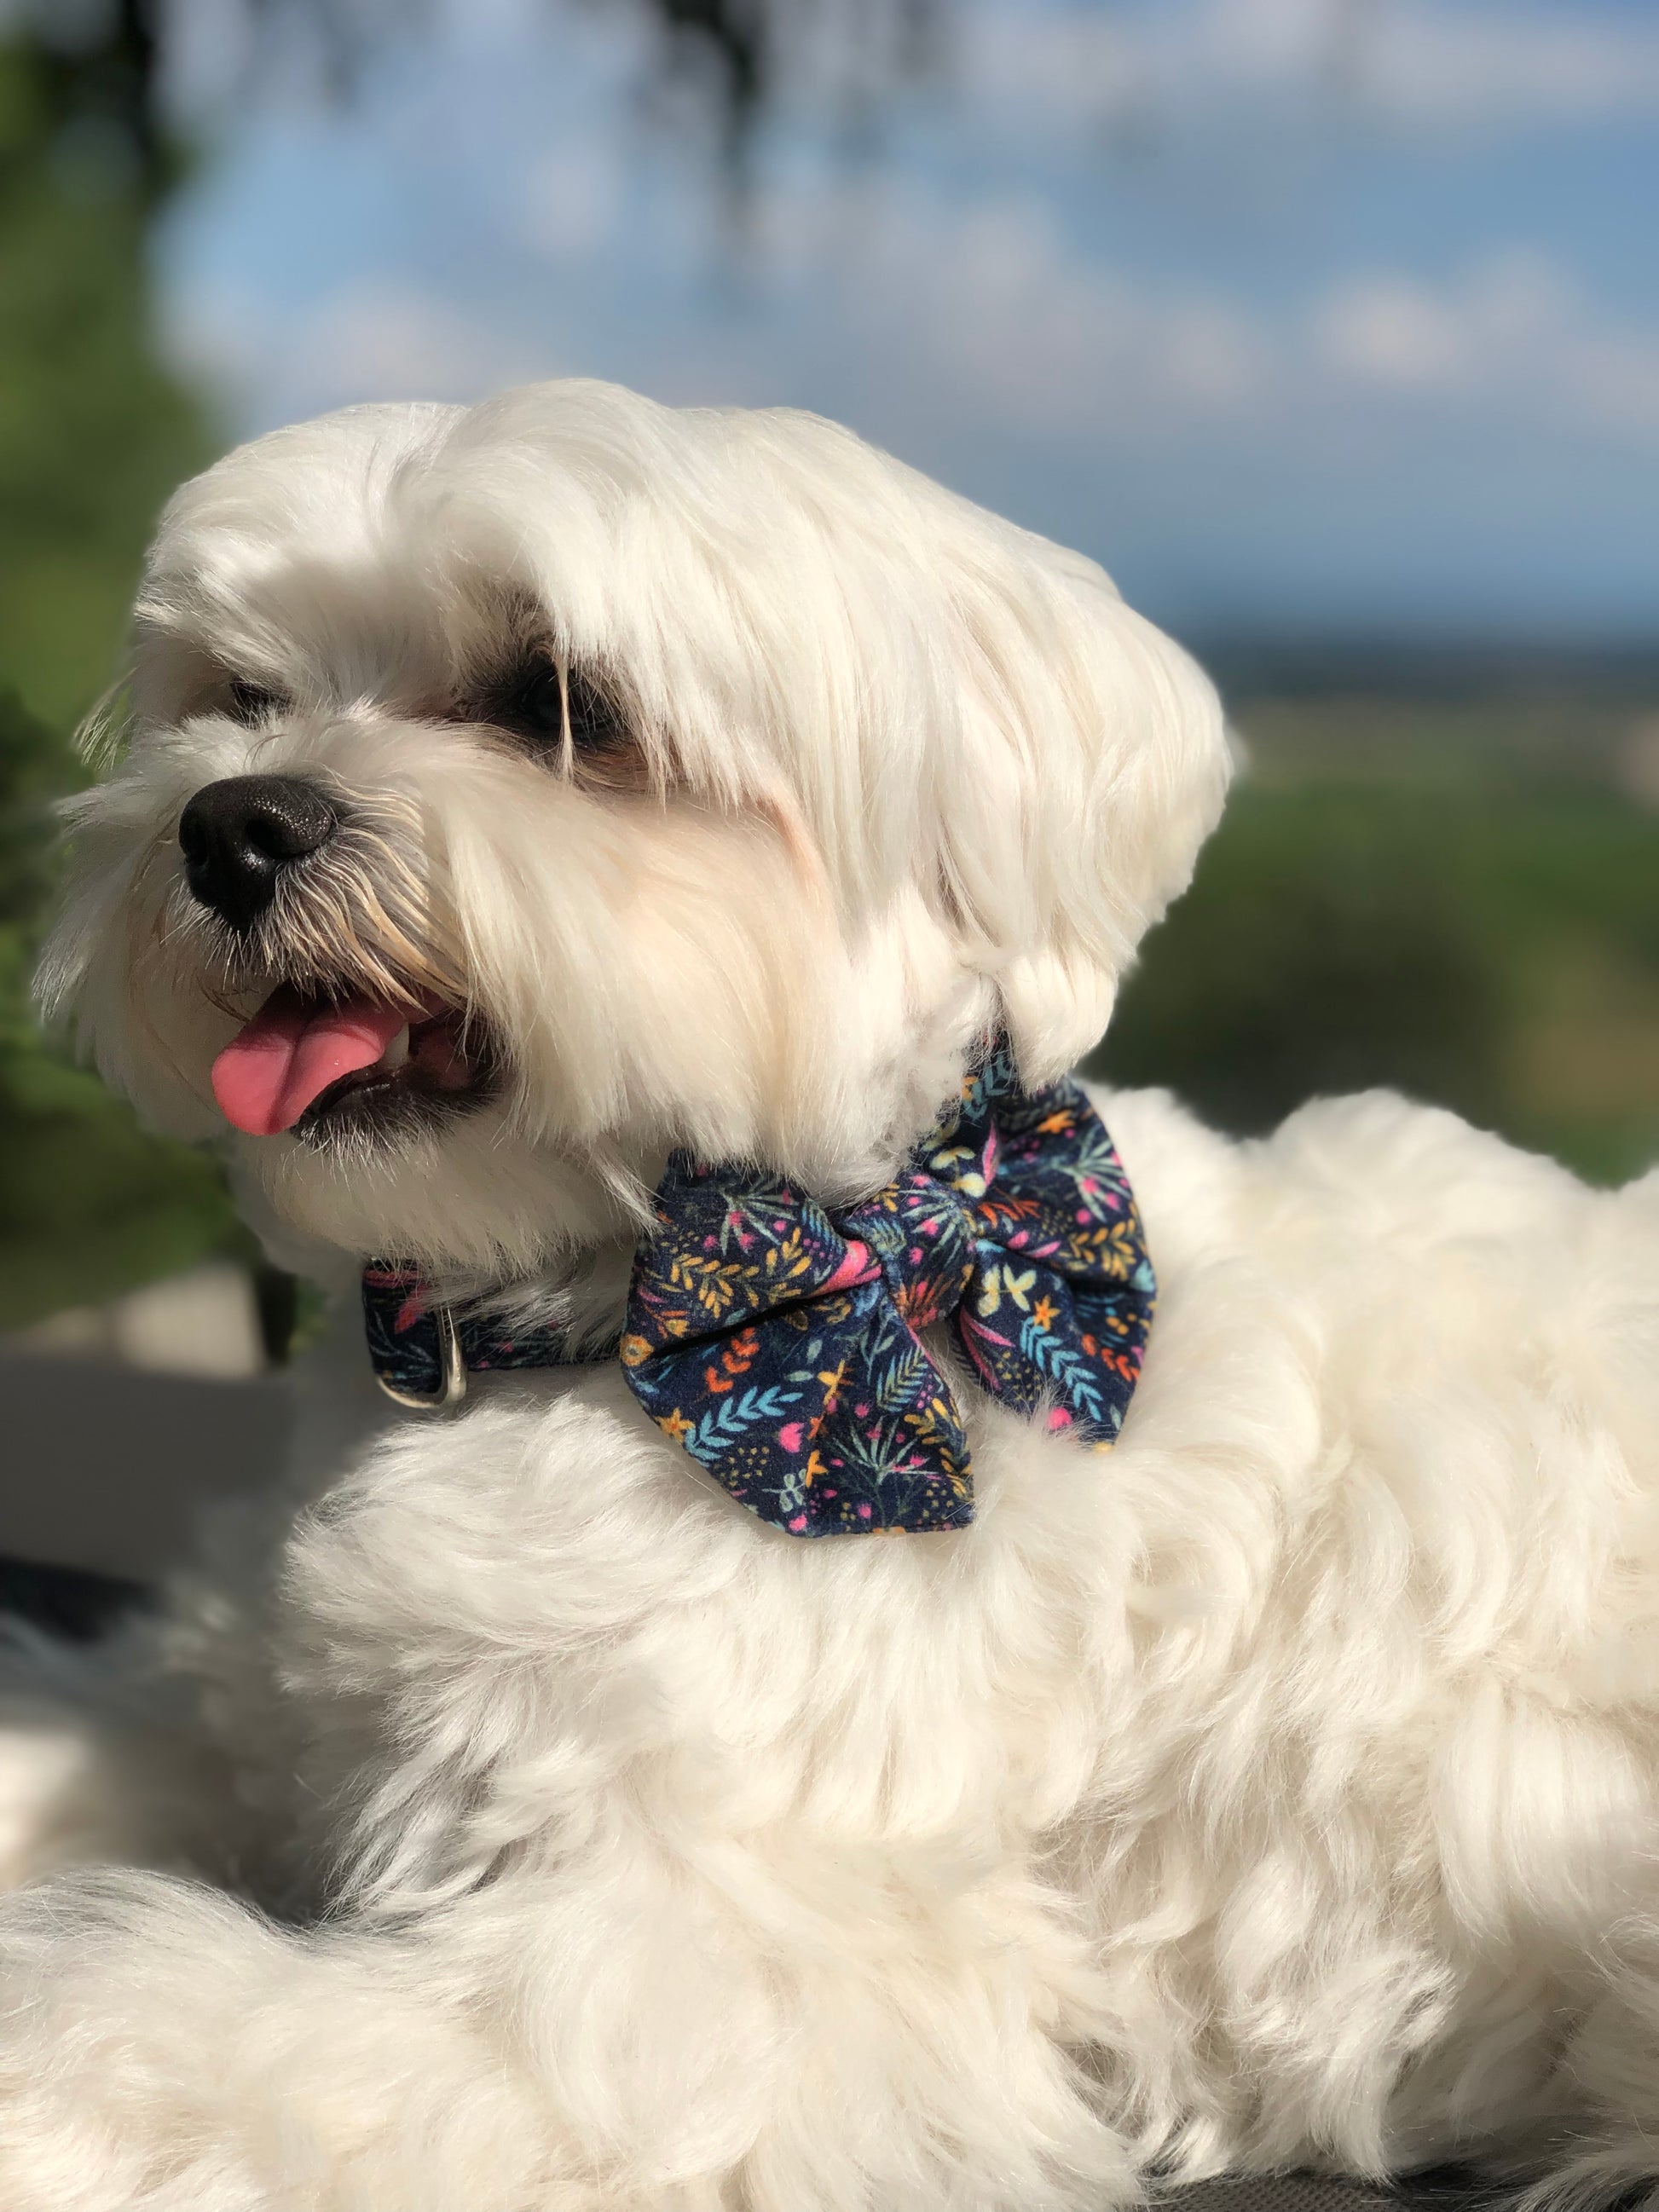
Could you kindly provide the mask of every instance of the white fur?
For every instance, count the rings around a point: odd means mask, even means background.
[[[0,1911],[0,2198],[11,2212],[1022,2212],[1131,2202],[1147,2174],[1317,2161],[1368,2173],[1471,2149],[1603,2196],[1650,2172],[1659,2104],[1659,1178],[1602,1194],[1438,1113],[1381,1095],[1310,1106],[1261,1144],[1224,1142],[1158,1093],[1101,1099],[1139,1195],[1163,1292],[1146,1370],[1118,1447],[1103,1459],[1018,1422],[964,1383],[980,1515],[958,1535],[797,1542],[712,1492],[605,1368],[495,1379],[456,1423],[375,1416],[351,1329],[308,1381],[295,1499],[228,1527],[161,1618],[85,1662],[72,1706],[60,1657],[18,1658],[0,1838],[23,1873],[123,1856],[151,1871],[59,1871]],[[1213,696],[1090,565],[981,514],[827,425],[801,416],[671,413],[602,386],[561,385],[470,411],[367,409],[258,442],[185,489],[167,517],[143,597],[131,749],[79,817],[79,868],[50,969],[110,1074],[173,1127],[208,1131],[206,1066],[228,1033],[172,850],[179,809],[201,782],[252,766],[319,769],[394,820],[430,929],[514,1056],[501,1102],[393,1157],[325,1158],[289,1138],[240,1140],[240,1171],[268,1235],[326,1273],[388,1249],[464,1277],[525,1278],[596,1322],[613,1310],[640,1192],[672,1143],[775,1160],[831,1194],[867,1185],[927,1124],[977,1030],[1006,1018],[1033,1082],[1091,1042],[1139,933],[1184,880],[1225,775]],[[655,775],[648,792],[599,792],[438,715],[514,586],[536,598],[569,654],[623,674]],[[295,707],[258,734],[191,706],[210,663],[281,687]]]

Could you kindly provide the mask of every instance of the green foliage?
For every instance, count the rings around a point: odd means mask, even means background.
[[[1388,1082],[1489,1121],[1498,1106],[1504,983],[1460,889],[1377,793],[1263,794],[1244,789],[1204,858],[1194,888],[1153,939],[1125,998],[1103,1056],[1115,1080],[1167,1082],[1224,1127],[1247,1132],[1268,1128],[1305,1097]]]
[[[1620,1180],[1659,1158],[1659,823],[1604,790],[1546,779],[1448,777],[1438,790],[1418,781],[1276,784],[1272,776],[1239,789],[1187,896],[1149,940],[1094,1066],[1114,1082],[1167,1084],[1218,1126],[1243,1133],[1266,1130],[1306,1098],[1382,1084],[1449,1107],[1523,1145],[1554,1153],[1595,1179]],[[1423,709],[1395,707],[1402,725]]]
[[[199,406],[156,360],[149,322],[147,231],[155,195],[136,146],[84,75],[37,40],[17,38],[0,47],[0,672],[60,736],[106,685],[114,664],[140,552],[162,499],[206,457],[207,431]]]
[[[62,751],[13,697],[0,696],[0,1328],[14,1327],[66,1305],[96,1301],[231,1245],[240,1235],[217,1169],[209,1159],[148,1136],[90,1072],[69,1065],[39,1034],[27,1000],[39,914],[49,885],[49,800],[62,780]]]
[[[108,50],[64,51],[22,34],[0,46],[0,1327],[13,1326],[65,1304],[101,1298],[222,1247],[237,1232],[214,1164],[142,1133],[128,1110],[40,1038],[28,1005],[28,981],[52,878],[50,800],[82,780],[69,732],[112,671],[143,543],[167,492],[205,457],[209,431],[198,404],[155,359],[149,322],[146,228],[163,180],[140,116],[119,104],[123,81]]]
[[[0,1177],[0,1328],[16,1326],[64,1307],[97,1301],[241,1243],[221,1177],[211,1160],[149,1138],[91,1074],[39,1049],[0,1055],[0,1140],[7,1149],[4,1173]]]

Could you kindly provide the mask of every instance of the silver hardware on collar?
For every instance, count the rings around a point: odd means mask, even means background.
[[[398,1388],[377,1374],[376,1379],[383,1393],[399,1406],[424,1413],[439,1413],[457,1407],[466,1395],[466,1371],[459,1335],[452,1313],[447,1306],[439,1305],[432,1310],[438,1334],[441,1380],[438,1390],[429,1394],[410,1392]]]

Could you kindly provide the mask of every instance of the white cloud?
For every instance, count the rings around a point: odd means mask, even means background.
[[[1194,438],[1297,452],[1317,426],[1390,428],[1414,439],[1460,423],[1586,435],[1649,452],[1659,439],[1659,329],[1610,321],[1545,256],[1511,248],[1437,283],[1386,266],[1348,275],[1274,312],[1194,283],[1153,282],[1091,256],[1069,240],[1044,202],[1021,197],[960,205],[914,189],[888,189],[773,208],[786,299],[775,300],[761,343],[750,325],[690,314],[682,301],[659,319],[654,353],[608,320],[605,237],[572,252],[557,292],[566,331],[580,334],[579,360],[551,332],[472,314],[429,284],[371,283],[328,292],[302,311],[278,314],[252,296],[182,292],[174,300],[172,350],[182,367],[247,393],[258,420],[274,421],[375,396],[472,399],[506,384],[580,369],[632,376],[666,398],[774,399],[810,388],[816,404],[878,416],[881,435],[1006,436],[1096,457],[1151,443],[1169,450]]]
[[[1040,198],[1018,194],[957,204],[921,189],[895,185],[775,202],[762,234],[794,289],[796,343],[869,364],[888,388],[902,383],[923,404],[1047,440],[1096,439],[1115,421],[1169,425],[1234,415],[1262,383],[1268,364],[1260,324],[1239,306],[1204,284],[1136,281],[1078,249]]]
[[[254,295],[180,290],[169,319],[169,351],[180,369],[233,392],[264,422],[293,420],[366,399],[420,398],[471,402],[508,384],[559,374],[562,367],[554,347],[469,313],[436,292],[415,286],[370,283],[328,294],[301,311],[283,313]]]
[[[1471,362],[1464,330],[1443,301],[1412,279],[1395,276],[1364,277],[1343,285],[1315,314],[1314,325],[1321,351],[1332,368],[1378,385],[1422,391],[1467,385]]]
[[[819,374],[880,392],[884,412],[1012,431],[1048,445],[1108,452],[1139,439],[1268,439],[1291,453],[1313,423],[1402,427],[1407,435],[1459,424],[1570,433],[1650,448],[1659,422],[1659,325],[1623,325],[1604,314],[1547,256],[1514,246],[1486,253],[1442,280],[1384,265],[1346,274],[1273,307],[1190,279],[1138,275],[1094,254],[1068,234],[1046,202],[1030,195],[963,204],[898,184],[776,209],[793,307],[769,337],[773,367],[810,358]],[[752,390],[754,337],[746,329],[725,349],[738,390]],[[700,392],[717,388],[715,361],[705,348],[698,371]]]
[[[1495,388],[1535,377],[1540,366],[1581,343],[1593,320],[1591,311],[1561,272],[1540,254],[1511,249],[1487,257],[1461,276],[1437,286],[1398,273],[1358,275],[1334,286],[1312,317],[1316,349],[1333,368],[1350,373],[1357,381],[1432,393],[1490,394]]]
[[[1035,112],[1073,121],[1177,122],[1231,111],[1240,128],[1281,128],[1285,104],[1398,126],[1522,131],[1659,114],[1659,21],[1580,0],[1546,6],[1510,0],[1135,0],[1106,15],[986,1],[960,18],[959,87],[990,115]]]
[[[1367,387],[1415,396],[1421,403],[1454,402],[1491,416],[1507,416],[1646,444],[1659,429],[1659,329],[1621,326],[1604,321],[1564,273],[1538,254],[1510,251],[1488,258],[1454,280],[1436,286],[1399,273],[1363,276],[1343,281],[1316,306],[1309,319],[1314,359],[1362,396]]]
[[[1375,46],[1369,53],[1361,42],[1358,55],[1360,89],[1380,107],[1408,119],[1517,127],[1578,125],[1659,112],[1659,27],[1650,19],[1601,12],[1592,5],[1547,11],[1512,5],[1436,6],[1397,3],[1377,15]]]
[[[623,180],[615,143],[594,134],[538,157],[514,195],[520,205],[523,240],[534,251],[559,261],[579,259],[594,253],[614,237],[623,208]]]

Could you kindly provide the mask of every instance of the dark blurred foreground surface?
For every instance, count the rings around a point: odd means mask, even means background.
[[[5,1407],[6,1470],[0,1486],[0,1554],[140,1582],[151,1581],[184,1560],[197,1516],[216,1502],[249,1494],[276,1479],[289,1430],[290,1406],[280,1377],[229,1382],[128,1370],[89,1361],[0,1353],[0,1396]]]

